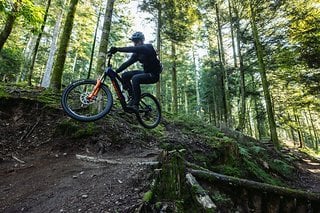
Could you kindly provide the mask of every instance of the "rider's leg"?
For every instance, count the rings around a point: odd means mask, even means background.
[[[137,74],[132,77],[133,98],[132,105],[138,105],[138,104],[140,100],[141,93],[140,84],[151,84],[156,83],[159,79],[159,75],[153,75],[150,73],[140,73],[142,74]]]
[[[128,90],[129,96],[133,97],[133,91],[132,87],[131,82],[132,77],[137,74],[141,74],[145,72],[142,71],[137,70],[133,71],[126,72],[122,74],[123,84],[123,88],[126,90]]]

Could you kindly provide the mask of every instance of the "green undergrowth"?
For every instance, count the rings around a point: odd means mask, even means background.
[[[299,151],[306,154],[312,158],[316,160],[320,160],[320,148],[319,151],[317,151],[310,149],[306,147],[303,148],[300,148]]]
[[[157,176],[155,187],[146,193],[144,198],[145,202],[152,203],[158,211],[164,202],[170,203],[174,206],[175,212],[187,212],[192,209],[196,212],[211,212],[201,208],[192,196],[181,196],[200,193],[191,187],[185,186],[184,173],[183,171],[188,169],[183,162],[187,163],[187,167],[193,169],[208,170],[230,176],[281,186],[286,186],[286,182],[289,178],[294,177],[295,171],[291,160],[274,149],[266,147],[263,143],[255,140],[245,141],[241,142],[221,132],[216,128],[194,117],[193,115],[192,119],[183,116],[175,117],[171,115],[165,115],[166,129],[159,128],[156,132],[161,138],[160,142],[161,148],[165,150],[169,153],[176,153],[171,159],[167,157],[162,163],[160,172]],[[231,209],[233,204],[232,198],[217,189],[215,189],[208,188],[204,188],[216,205],[225,209]],[[176,135],[175,140],[172,136],[172,133]],[[168,131],[164,134],[162,131]]]
[[[4,98],[9,96],[8,92],[6,92],[6,88],[4,84],[2,83],[0,83],[0,97],[4,97]]]
[[[184,115],[174,116],[170,114],[166,114],[165,117],[171,121],[169,122],[175,126],[180,127],[183,132],[187,134],[194,134],[206,136],[211,137],[222,137],[225,135],[222,133],[214,126],[204,122],[198,117],[194,115],[190,116]]]
[[[217,128],[202,121],[194,115],[191,120],[190,117],[182,116],[170,116],[170,124],[181,131],[185,135],[191,135],[199,140],[207,146],[206,148],[200,149],[196,146],[192,147],[188,144],[178,143],[171,143],[166,141],[161,144],[163,149],[170,150],[175,150],[186,149],[190,157],[188,159],[192,159],[194,163],[206,169],[223,174],[246,179],[250,179],[274,185],[284,185],[284,181],[289,177],[292,177],[295,171],[291,161],[278,154],[276,150],[266,149],[261,142],[254,142],[250,141],[240,142],[233,138],[227,136]]]

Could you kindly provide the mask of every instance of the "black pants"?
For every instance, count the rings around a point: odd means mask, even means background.
[[[125,89],[127,89],[129,90],[129,94],[131,94],[133,98],[132,103],[132,104],[137,105],[139,104],[141,93],[140,84],[151,84],[155,83],[159,81],[159,74],[156,74],[146,73],[143,71],[135,70],[137,71],[132,71],[123,73],[122,76],[124,83]]]

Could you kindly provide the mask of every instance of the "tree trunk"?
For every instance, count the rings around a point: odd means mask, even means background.
[[[238,67],[237,62],[236,50],[235,43],[235,38],[234,34],[233,21],[232,8],[233,6],[231,4],[231,0],[228,0],[228,7],[230,23],[230,28],[231,36],[233,56],[234,66],[236,69],[237,65]],[[237,20],[238,18],[238,13],[237,15]],[[239,43],[239,40],[238,41]]]
[[[169,97],[169,93],[170,93],[169,89],[169,85],[168,81],[165,81],[165,96],[163,97]],[[163,101],[165,104],[165,111],[168,112],[169,112],[169,102],[171,101]]]
[[[221,185],[223,184],[228,185],[234,187],[238,187],[238,186],[246,188],[246,189],[257,190],[262,192],[276,194],[284,196],[288,196],[296,198],[300,198],[311,201],[319,201],[320,197],[320,194],[318,193],[309,192],[301,190],[278,186],[265,183],[262,183],[246,179],[236,178],[238,177],[229,176],[209,171],[201,170],[195,170],[191,169],[190,172],[192,174],[197,178],[201,178],[210,182],[216,182]]]
[[[264,97],[265,99],[267,112],[270,131],[271,135],[271,139],[274,144],[276,148],[279,148],[279,142],[276,129],[276,125],[272,106],[271,97],[269,89],[269,83],[267,79],[265,66],[263,58],[263,53],[261,45],[259,38],[258,31],[256,24],[256,15],[251,0],[250,1],[250,7],[251,15],[250,19],[252,30],[256,52],[258,60],[259,65],[259,69],[262,82],[262,85],[264,93]]]
[[[292,134],[292,139],[294,143],[294,146],[296,146],[297,142],[298,142],[295,134],[296,129],[291,125],[288,126],[290,126],[291,136]],[[291,114],[289,113],[287,114],[288,118],[289,123],[290,122],[294,122],[295,121],[291,118]]]
[[[17,13],[19,9],[19,5],[21,2],[21,0],[17,0],[19,1],[14,2],[11,12],[8,14],[6,22],[4,27],[1,33],[0,34],[0,53],[4,45],[12,31],[14,24],[15,21],[17,17]]]
[[[313,119],[311,113],[310,107],[308,107],[308,112],[310,119],[311,125],[314,133],[315,141],[314,145],[315,149],[315,151],[319,151],[318,142],[318,138],[316,129],[314,125]]]
[[[77,4],[79,0],[71,0],[70,3],[69,10],[66,19],[65,24],[62,35],[61,36],[56,63],[53,70],[52,77],[50,83],[50,87],[55,90],[61,90],[62,76],[65,62],[66,58],[67,50],[69,44],[70,38],[72,32],[74,16],[75,16],[76,8]]]
[[[91,51],[89,67],[87,77],[87,79],[90,79],[90,76],[92,71],[92,67],[94,55],[95,47],[97,38],[97,34],[99,26],[101,14],[102,14],[101,10],[102,6],[102,0],[100,2],[100,7],[98,13],[98,17],[96,25],[94,37],[92,46]]]
[[[108,0],[106,9],[105,14],[104,20],[102,33],[100,43],[98,58],[97,63],[97,67],[96,69],[97,73],[102,73],[105,69],[105,64],[108,50],[108,46],[109,38],[111,27],[112,17],[114,4],[115,0]]]
[[[231,113],[229,92],[228,85],[228,74],[226,69],[225,68],[225,61],[223,41],[221,29],[220,17],[220,13],[219,9],[218,4],[215,4],[216,13],[217,21],[218,41],[220,51],[220,63],[222,72],[223,82],[223,95],[224,113],[224,119],[225,125],[230,126],[231,126]]]
[[[195,71],[195,79],[196,95],[196,112],[198,117],[202,117],[201,113],[201,109],[200,92],[199,82],[200,76],[200,72],[196,65],[196,61],[195,52],[193,49],[193,67]]]
[[[239,123],[238,127],[239,131],[243,131],[245,126],[245,122],[246,116],[245,118],[246,112],[246,102],[245,77],[243,60],[242,53],[241,55],[240,36],[241,32],[240,27],[240,22],[238,10],[235,7],[234,10],[236,18],[236,30],[237,48],[239,60],[240,80],[240,104]]]
[[[185,110],[185,113],[188,114],[189,112],[188,108],[189,110],[188,98],[188,94],[186,90],[186,88],[184,88],[184,104],[185,108],[184,106]]]
[[[179,113],[178,112],[178,107],[177,90],[177,81],[176,58],[177,60],[176,53],[176,47],[174,41],[172,41],[171,44],[171,57],[173,61],[172,62],[172,112],[175,114]]]
[[[40,42],[44,29],[48,15],[48,12],[51,4],[51,0],[48,0],[46,10],[44,16],[43,22],[41,26],[39,34],[38,34],[34,50],[32,56],[30,67],[27,68],[29,69],[28,76],[28,85],[31,86],[32,84],[31,80],[32,80],[34,66],[40,43]]]
[[[301,126],[299,116],[298,118],[297,113],[295,109],[294,111],[294,118],[297,125],[298,126],[297,131],[299,139],[299,148],[303,148],[304,146],[303,136],[301,130]]]
[[[306,111],[303,110],[302,113],[301,113],[304,118],[306,124],[308,128],[309,136],[308,138],[307,136],[305,141],[307,142],[308,140],[308,143],[311,139],[311,144],[314,144],[315,139],[314,138],[312,131],[312,127],[311,122],[310,122]]]
[[[16,79],[16,81],[17,83],[25,80],[27,76],[28,70],[28,69],[30,66],[30,59],[33,51],[33,47],[35,46],[36,39],[35,35],[32,34],[32,32],[29,32],[28,35],[29,39],[23,51],[23,63],[22,63],[20,68],[20,72]]]
[[[75,50],[75,55],[73,60],[72,73],[76,74],[76,66],[78,58],[78,50]],[[78,73],[79,78],[81,78],[81,75],[78,71],[77,75]]]
[[[161,61],[161,33],[160,35],[161,29],[161,4],[158,5],[158,9],[157,26],[157,48],[159,60]],[[160,74],[160,78],[156,85],[156,96],[160,103],[161,103],[161,76]]]
[[[247,129],[248,135],[253,136],[253,129],[251,124],[250,115],[250,110],[247,110],[247,116],[245,117],[249,118],[247,120]]]
[[[44,75],[42,79],[41,86],[47,88],[49,87],[50,83],[50,79],[51,77],[54,60],[55,52],[56,54],[57,45],[60,29],[61,24],[64,12],[62,9],[56,21],[53,31],[52,39],[50,49],[48,58],[45,69]]]
[[[255,95],[251,98],[253,98],[255,111],[256,115],[257,129],[258,129],[259,137],[260,140],[265,137],[268,136],[267,133],[266,128],[267,130],[266,123],[266,117],[265,112],[260,95]],[[254,83],[253,85],[254,89],[252,90],[257,91],[256,85]],[[254,78],[251,74],[252,82],[254,82]]]

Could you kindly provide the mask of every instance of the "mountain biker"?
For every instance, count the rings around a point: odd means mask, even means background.
[[[122,52],[133,53],[130,58],[119,67],[116,71],[117,73],[121,72],[131,65],[138,61],[142,64],[144,70],[136,70],[123,73],[122,77],[124,81],[124,89],[127,89],[132,98],[128,103],[128,107],[137,112],[141,93],[140,84],[151,84],[155,83],[159,81],[160,75],[162,68],[161,64],[157,56],[157,54],[152,44],[144,44],[145,37],[142,32],[135,32],[130,38],[134,45],[135,46],[123,47],[110,47],[109,53],[113,54],[117,52]]]

